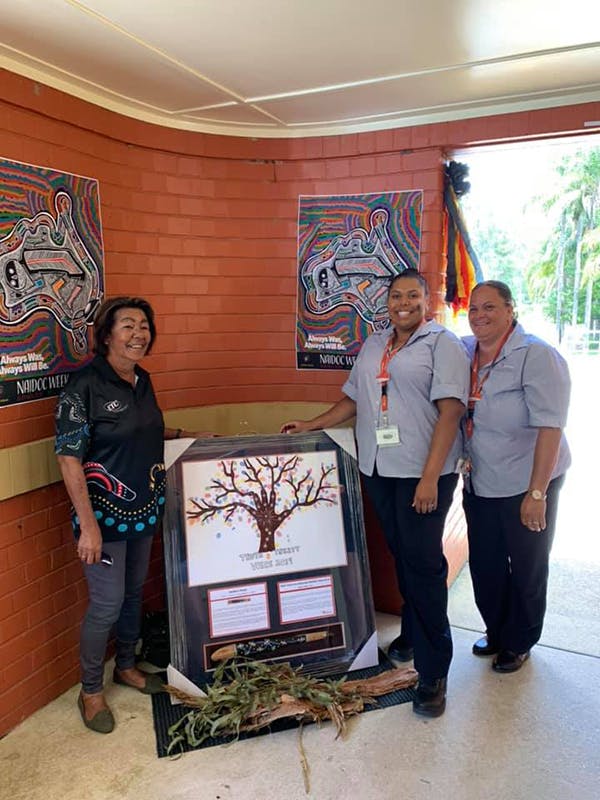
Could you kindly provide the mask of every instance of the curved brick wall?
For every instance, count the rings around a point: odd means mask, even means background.
[[[441,305],[443,265],[441,251],[442,159],[452,147],[583,132],[583,121],[600,117],[599,103],[378,132],[298,140],[257,140],[210,136],[156,127],[117,115],[0,69],[0,156],[99,178],[102,209],[107,294],[140,294],[150,299],[158,314],[159,339],[148,364],[164,410],[228,403],[336,401],[344,375],[336,373],[298,373],[294,368],[294,353],[297,196],[417,188],[425,190],[421,265],[439,309]],[[66,497],[58,483],[0,501],[0,735],[76,682],[78,625],[85,602],[85,586],[73,554]],[[53,400],[0,409],[0,451],[51,436]],[[159,546],[147,591],[150,601],[160,598]]]

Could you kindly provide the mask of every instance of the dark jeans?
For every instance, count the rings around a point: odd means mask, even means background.
[[[533,532],[520,523],[520,507],[525,494],[498,498],[482,498],[464,490],[463,503],[468,526],[469,562],[476,603],[486,626],[488,639],[501,648],[520,653],[528,651],[540,639],[545,614],[550,552],[554,536],[559,494],[564,480],[562,476],[551,481],[547,491],[546,520],[547,526],[544,531]]]
[[[363,477],[365,487],[373,503],[390,550],[394,558],[399,589],[405,601],[402,623],[402,637],[408,643],[413,645],[415,653],[415,669],[428,680],[447,676],[452,656],[452,640],[447,614],[447,584],[448,566],[442,548],[445,519],[451,504],[458,475],[450,474],[441,476],[438,482],[438,506],[433,513],[417,514],[411,505],[419,478],[387,478],[376,475]]]
[[[130,542],[103,542],[103,551],[112,556],[114,560],[112,567],[101,564],[83,565],[88,585],[89,605],[82,624],[80,644],[80,659],[83,691],[90,694],[102,691],[104,664],[108,639],[112,628],[116,624],[116,667],[122,670],[135,666],[135,652],[140,633],[142,593],[148,567],[153,538],[146,536]]]

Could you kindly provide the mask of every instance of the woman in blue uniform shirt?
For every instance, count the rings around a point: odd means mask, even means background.
[[[82,625],[80,643],[82,687],[77,703],[85,726],[102,734],[112,731],[115,721],[103,695],[103,673],[107,642],[113,624],[116,628],[116,656],[114,681],[150,694],[162,689],[162,682],[154,675],[145,674],[135,667],[135,649],[139,637],[142,591],[148,568],[153,535],[159,525],[165,499],[164,438],[177,438],[185,432],[165,428],[148,373],[138,364],[151,349],[156,336],[153,310],[148,302],[140,298],[118,297],[105,301],[97,312],[94,325],[94,361],[71,376],[60,397],[56,413],[56,452],[63,479],[73,507],[72,523],[88,586],[89,604]]]
[[[464,339],[471,361],[471,381],[465,436],[470,473],[465,482],[464,507],[468,525],[470,564],[476,602],[486,626],[486,635],[473,645],[473,653],[482,656],[494,655],[493,670],[513,673],[523,665],[541,634],[546,606],[549,555],[554,534],[559,494],[571,458],[563,432],[566,421],[571,383],[566,362],[554,348],[528,333],[516,322],[511,291],[505,283],[491,280],[477,284],[471,295],[468,319],[474,335]]]
[[[414,712],[428,716],[440,716],[446,707],[446,679],[452,655],[452,641],[447,616],[447,563],[442,550],[443,528],[457,480],[455,469],[461,450],[458,428],[468,398],[468,362],[460,341],[442,326],[425,320],[428,303],[427,281],[415,270],[409,268],[393,279],[388,296],[389,330],[373,333],[365,342],[342,390],[345,396],[327,412],[309,421],[294,420],[283,425],[282,431],[293,433],[332,427],[356,417],[356,433],[360,468],[394,559],[399,586],[405,602],[401,634],[390,646],[390,656],[407,661],[414,651],[415,667],[420,674]]]

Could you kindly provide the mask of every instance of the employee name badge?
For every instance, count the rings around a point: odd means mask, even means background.
[[[392,446],[400,444],[400,437],[399,430],[397,425],[383,425],[376,428],[376,439],[377,445],[381,447]]]

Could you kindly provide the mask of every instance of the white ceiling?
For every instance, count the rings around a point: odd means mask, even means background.
[[[354,132],[600,100],[600,4],[599,0],[398,0],[199,0],[0,0],[0,66],[127,116],[182,129],[257,137],[287,137]]]

